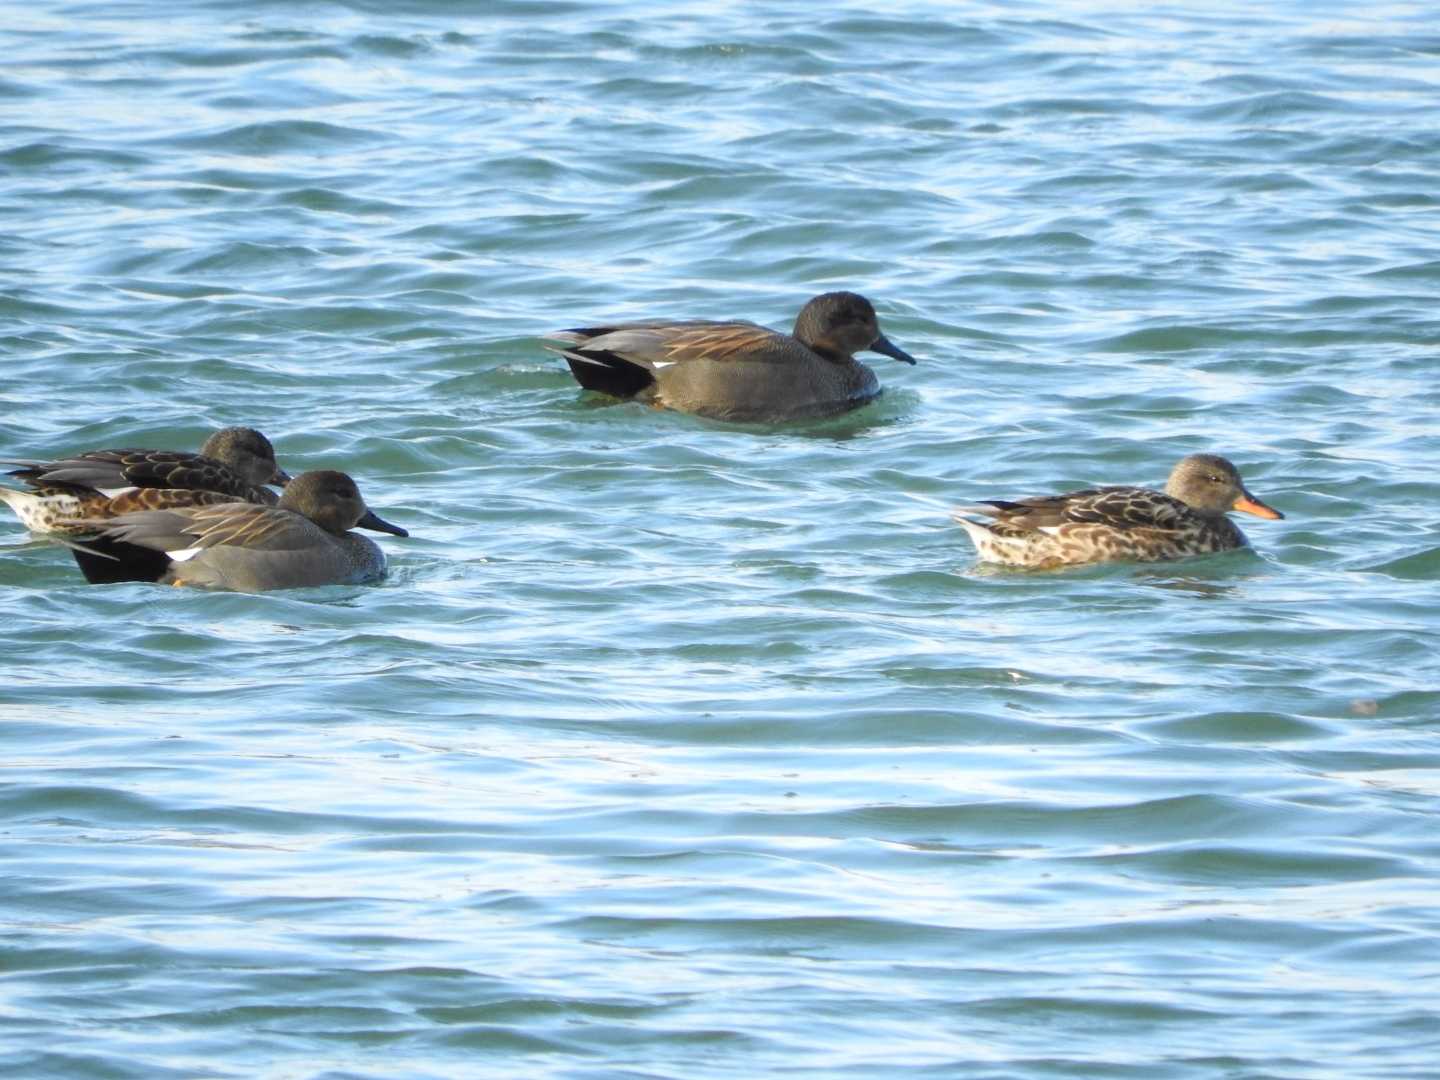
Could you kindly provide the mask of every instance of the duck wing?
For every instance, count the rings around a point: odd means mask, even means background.
[[[194,452],[134,449],[116,449],[92,451],[49,462],[15,461],[6,463],[21,466],[10,474],[34,486],[48,485],[84,488],[114,493],[126,488],[170,488],[221,492],[240,498],[266,499],[226,464]]]
[[[781,361],[796,344],[789,336],[751,322],[694,320],[628,324],[557,331],[546,335],[547,339],[569,343],[570,348],[551,350],[582,362],[611,363],[618,360],[642,367],[652,374],[674,364],[699,360],[724,361],[739,358],[762,361]]]
[[[75,522],[101,531],[104,537],[167,553],[176,561],[183,561],[206,549],[224,546],[242,547],[251,550],[279,551],[303,548],[315,543],[316,533],[324,533],[313,522],[287,509],[248,503],[229,502],[210,505],[130,512],[106,520]]]
[[[1172,529],[1182,524],[1191,511],[1184,503],[1162,492],[1136,487],[1102,487],[1012,501],[996,500],[958,507],[956,512],[985,516],[1012,527],[1044,530],[1079,524],[1102,525],[1117,529],[1151,528]]]

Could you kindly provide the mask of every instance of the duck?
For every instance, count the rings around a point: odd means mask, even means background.
[[[1234,464],[1222,456],[1202,452],[1183,458],[1171,471],[1163,491],[1131,486],[1100,487],[1010,501],[987,501],[954,508],[954,519],[967,531],[982,562],[1034,569],[1047,569],[1114,561],[1163,561],[1247,547],[1247,538],[1227,515],[1234,510],[1274,521],[1285,516],[1249,492]]]
[[[2,464],[20,466],[8,473],[29,485],[29,491],[0,486],[0,497],[33,534],[61,536],[83,535],[63,522],[107,520],[127,513],[242,501],[274,506],[279,498],[267,485],[284,486],[291,476],[278,466],[271,441],[252,427],[226,427],[209,436],[197,452],[143,449],[87,450],[66,458],[50,461],[7,461]]]
[[[564,357],[576,381],[587,390],[714,419],[734,421],[772,421],[829,416],[854,409],[876,398],[882,390],[873,369],[856,359],[854,353],[870,350],[913,366],[917,361],[882,334],[872,302],[855,292],[837,291],[816,296],[803,305],[790,335],[746,321],[664,320],[621,323],[553,331],[544,340],[566,343],[561,347],[543,346]]]
[[[348,530],[358,527],[405,537],[409,532],[380,518],[366,505],[353,478],[340,471],[318,470],[302,473],[287,484],[276,505],[238,502],[130,512],[102,520],[67,523],[99,534],[94,541],[72,541],[68,544],[87,580],[97,584],[118,581],[154,581],[162,584],[251,592],[300,587],[362,583],[383,577],[386,567],[385,553],[370,539]]]

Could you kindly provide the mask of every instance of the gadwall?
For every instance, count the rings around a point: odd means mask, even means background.
[[[1235,510],[1267,519],[1281,519],[1284,515],[1249,493],[1234,465],[1222,456],[1196,453],[1181,460],[1172,470],[1163,492],[1145,488],[1112,486],[1012,501],[991,501],[955,508],[955,519],[973,539],[981,561],[1039,569],[1121,560],[1158,561],[1229,550],[1248,545],[1242,531],[1225,515]],[[992,520],[974,521],[963,515],[982,516]]]
[[[71,541],[70,546],[88,581],[138,580],[250,592],[295,587],[358,583],[383,576],[386,564],[384,553],[372,540],[347,530],[356,526],[404,537],[408,531],[382,520],[367,508],[353,479],[341,472],[323,470],[304,473],[289,482],[276,507],[240,502],[123,514],[105,521],[80,521],[73,524],[101,532],[96,541]],[[148,558],[131,558],[136,549],[143,550]]]
[[[197,452],[137,449],[97,450],[54,461],[12,461],[3,463],[21,466],[9,473],[30,485],[31,491],[0,487],[0,500],[9,504],[29,531],[41,534],[80,535],[76,527],[59,523],[79,519],[97,521],[136,511],[157,510],[239,501],[274,505],[278,497],[265,484],[285,485],[291,478],[276,463],[273,446],[263,434],[249,427],[229,427],[212,434]]]
[[[917,362],[882,335],[873,305],[864,297],[852,292],[830,292],[811,299],[802,309],[790,335],[744,321],[649,321],[556,331],[545,338],[568,344],[562,348],[544,347],[563,356],[582,388],[712,418],[739,421],[779,420],[830,415],[858,407],[880,395],[880,385],[872,369],[854,358],[857,351],[874,351],[912,365]]]

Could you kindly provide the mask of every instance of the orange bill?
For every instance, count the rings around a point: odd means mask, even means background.
[[[1247,491],[1243,491],[1233,504],[1232,509],[1239,512],[1248,513],[1264,519],[1276,520],[1283,519],[1284,515],[1255,497]]]

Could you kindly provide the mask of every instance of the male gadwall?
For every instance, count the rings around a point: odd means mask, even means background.
[[[9,473],[30,485],[31,491],[0,487],[0,500],[9,504],[30,531],[43,534],[80,535],[81,529],[59,523],[78,519],[103,520],[134,511],[167,509],[239,501],[274,505],[278,497],[264,485],[289,483],[290,477],[276,464],[273,446],[263,434],[248,427],[232,427],[219,430],[208,438],[198,452],[135,449],[89,451],[55,461],[12,461],[4,463],[22,467]]]
[[[1268,519],[1281,519],[1284,515],[1249,493],[1234,465],[1222,456],[1196,453],[1181,460],[1170,473],[1164,492],[1134,487],[1112,486],[1012,501],[991,501],[955,508],[955,519],[973,539],[981,561],[1039,569],[1122,560],[1159,561],[1246,547],[1246,536],[1225,514],[1233,510]],[[976,521],[962,515],[982,516],[993,520]]]
[[[358,583],[383,576],[386,563],[384,554],[372,540],[347,530],[357,526],[405,537],[408,531],[382,520],[367,508],[354,481],[345,473],[323,470],[304,473],[289,482],[276,507],[242,502],[128,513],[103,521],[75,522],[88,531],[101,530],[96,541],[72,541],[69,545],[88,581],[138,580],[250,592],[295,587]],[[139,549],[147,558],[131,557]]]
[[[781,420],[841,413],[870,401],[881,392],[873,370],[853,357],[856,352],[870,350],[913,365],[916,361],[882,335],[873,306],[866,298],[851,292],[831,292],[812,298],[801,310],[791,336],[745,321],[650,321],[556,331],[545,338],[567,343],[565,348],[544,347],[565,357],[576,380],[586,389],[713,418],[738,421]]]

